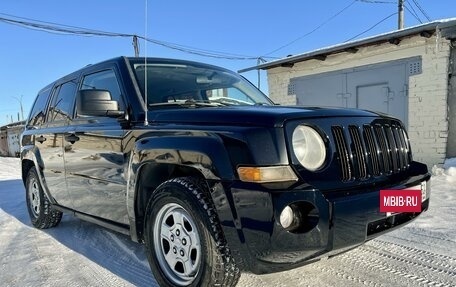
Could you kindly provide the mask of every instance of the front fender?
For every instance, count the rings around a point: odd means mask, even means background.
[[[127,187],[127,210],[130,221],[131,235],[134,240],[137,240],[136,208],[137,196],[139,190],[139,175],[143,166],[150,163],[154,164],[175,165],[189,167],[199,171],[200,174],[208,180],[219,181],[232,181],[235,177],[234,171],[228,154],[225,148],[223,141],[218,135],[209,133],[200,133],[197,135],[187,134],[178,134],[155,136],[157,135],[144,136],[136,141],[129,164]]]
[[[132,168],[135,175],[141,165],[148,162],[174,164],[190,166],[198,169],[208,179],[218,179],[231,180],[235,178],[228,154],[220,137],[214,135],[209,134],[198,136],[178,136],[156,137],[148,137],[138,140],[135,145]]]

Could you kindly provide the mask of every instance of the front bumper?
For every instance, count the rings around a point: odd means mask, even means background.
[[[379,189],[401,189],[419,185],[422,181],[430,181],[430,175],[424,170],[417,174],[409,176],[401,181],[380,186],[332,192],[322,192],[314,188],[297,189],[285,191],[273,191],[250,184],[236,182],[224,187],[226,198],[214,200],[219,213],[223,229],[231,251],[236,261],[242,269],[258,274],[275,272],[291,269],[318,260],[323,257],[332,256],[353,248],[375,237],[404,225],[412,220],[428,209],[429,199],[422,201],[422,212],[416,213],[401,213],[390,216],[379,212]],[[279,222],[280,213],[284,207],[295,202],[299,202],[304,214],[308,214],[309,223],[297,232],[290,232],[284,229]],[[228,215],[230,208],[232,217]]]

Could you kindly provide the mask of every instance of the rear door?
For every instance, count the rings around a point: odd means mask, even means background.
[[[36,136],[35,141],[41,155],[44,166],[43,171],[44,179],[52,197],[56,200],[58,204],[69,208],[73,208],[72,201],[68,193],[65,176],[63,142],[63,137],[65,133],[72,114],[72,108],[74,104],[77,82],[76,77],[59,83],[52,89],[52,97],[47,114],[47,118],[46,123],[42,124],[40,131]]]
[[[80,212],[105,219],[124,224],[128,224],[126,200],[126,173],[125,169],[126,159],[124,148],[127,132],[123,130],[120,119],[108,117],[94,117],[80,116],[75,110],[75,117],[70,124],[63,141],[65,156],[65,165],[69,190],[74,201],[75,209]],[[80,89],[100,89],[110,91],[113,100],[119,101],[119,110],[125,110],[122,87],[115,65],[91,70],[82,75]]]

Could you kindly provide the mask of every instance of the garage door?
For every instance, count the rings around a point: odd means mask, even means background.
[[[291,79],[290,84],[294,85],[294,92],[297,97],[297,104],[304,106],[316,106],[339,107],[357,108],[375,111],[389,114],[402,120],[407,127],[408,123],[408,106],[407,89],[408,79],[410,75],[421,73],[421,59],[417,57],[406,59],[388,62],[327,73],[295,78]]]

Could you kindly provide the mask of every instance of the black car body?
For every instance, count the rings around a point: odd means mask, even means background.
[[[379,190],[384,189],[403,189],[416,187],[423,191],[422,211],[427,210],[429,203],[429,174],[426,165],[413,161],[409,141],[403,125],[399,120],[372,112],[348,109],[288,107],[276,106],[248,83],[227,70],[194,62],[164,59],[121,57],[86,67],[59,80],[40,91],[30,114],[22,139],[22,169],[30,215],[35,226],[45,228],[57,225],[63,212],[69,212],[81,218],[129,235],[133,240],[146,243],[153,272],[161,285],[235,285],[239,277],[239,269],[260,274],[288,269],[353,248],[377,236],[409,222],[421,213],[384,214],[379,212]],[[210,240],[214,240],[225,275],[217,279],[208,279],[214,270],[208,270],[210,256],[203,251]],[[158,226],[154,218],[162,218],[170,233],[155,238]],[[173,243],[179,226],[188,237]],[[190,66],[213,72],[180,72]],[[301,155],[311,163],[306,169],[301,162]],[[168,221],[176,216],[183,218],[180,224]],[[182,199],[177,190],[190,191]],[[186,249],[186,241],[192,241],[192,249]],[[177,257],[168,259],[173,250]]]

